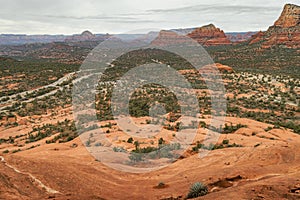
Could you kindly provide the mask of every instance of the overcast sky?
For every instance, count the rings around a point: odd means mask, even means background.
[[[281,12],[284,4],[289,3],[299,4],[299,0],[292,0],[288,1],[280,0],[179,0],[8,0],[0,0],[0,33],[52,34],[69,34],[80,33],[85,30],[89,30],[95,33],[122,33],[139,29],[165,29],[178,28],[197,27],[211,23],[227,32],[240,31],[266,30],[277,19]]]

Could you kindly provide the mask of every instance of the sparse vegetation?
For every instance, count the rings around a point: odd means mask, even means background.
[[[9,153],[9,150],[4,150],[3,153],[5,154]]]
[[[197,152],[199,152],[200,149],[209,150],[214,150],[226,148],[238,147],[242,147],[243,146],[235,143],[231,144],[230,145],[229,140],[224,140],[223,139],[222,144],[213,144],[211,143],[207,146],[199,142],[197,142],[196,146],[192,147],[192,151]]]
[[[197,182],[193,184],[190,188],[189,192],[187,196],[187,199],[197,198],[198,197],[206,195],[208,192],[208,188],[204,184],[200,182]]]
[[[127,141],[127,143],[132,143],[134,141],[132,137],[130,137]]]

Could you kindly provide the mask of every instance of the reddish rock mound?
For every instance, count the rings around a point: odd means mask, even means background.
[[[235,71],[229,66],[218,63],[216,63],[212,65],[207,65],[201,68],[200,71],[202,73],[214,73],[214,70],[217,68],[220,72],[225,73],[225,72],[229,73],[233,73]]]
[[[226,45],[231,44],[231,42],[226,36],[224,32],[218,28],[216,28],[213,24],[209,24],[209,25],[204,26],[196,29],[187,35],[189,37],[195,40],[202,45],[207,46]]]
[[[231,73],[235,71],[233,70],[232,67],[225,65],[219,64],[221,63],[217,63],[215,64],[218,69],[222,72],[227,72]]]
[[[250,42],[250,44],[252,44],[260,42],[262,43],[262,48],[269,48],[276,45],[281,45],[290,48],[300,48],[300,6],[295,5],[291,4],[286,4],[282,13],[278,20],[265,32],[260,32],[253,36]]]

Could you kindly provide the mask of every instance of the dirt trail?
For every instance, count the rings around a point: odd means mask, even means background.
[[[48,193],[53,194],[54,194],[61,193],[57,191],[49,187],[48,187],[45,185],[38,179],[31,174],[29,173],[22,172],[16,168],[12,166],[6,162],[3,156],[0,156],[0,161],[4,163],[5,165],[6,166],[12,169],[17,173],[29,176],[32,179],[37,183],[39,187],[45,189]]]
[[[6,105],[2,107],[0,107],[0,110],[4,110],[8,107],[10,107],[13,103],[17,102],[16,97],[19,95],[24,98],[27,94],[31,94],[40,90],[45,89],[51,87],[55,87],[57,88],[45,94],[26,100],[22,100],[22,102],[30,102],[34,100],[35,99],[41,98],[55,94],[57,91],[62,89],[64,87],[59,85],[73,78],[76,73],[78,73],[78,71],[76,71],[68,74],[54,82],[50,84],[28,91],[26,91],[11,95],[2,97],[1,96],[0,101],[5,98],[9,97],[9,100],[5,101],[0,103],[0,105]]]

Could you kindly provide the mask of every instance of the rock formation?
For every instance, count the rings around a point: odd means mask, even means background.
[[[293,27],[298,26],[300,25],[300,6],[290,4],[286,4],[283,11],[282,11],[281,15],[277,21],[275,22],[274,26],[285,28]]]
[[[201,74],[217,73],[216,72],[215,70],[217,69],[220,71],[218,72],[227,73],[234,73],[234,71],[232,67],[218,63],[214,63],[216,64],[212,64],[204,66],[199,70]]]
[[[193,39],[197,41],[200,44],[206,46],[226,45],[231,44],[231,42],[226,36],[224,32],[218,28],[216,28],[213,24],[209,24],[209,25],[204,26],[196,29],[187,35],[188,36]]]
[[[73,35],[69,37],[64,41],[68,42],[72,42],[83,41],[93,40],[97,37],[89,31],[85,31],[80,34],[78,35]]]
[[[161,30],[158,35],[151,43],[151,45],[156,46],[161,46],[174,45],[179,44],[190,43],[191,41],[191,39],[190,39],[185,36],[180,35],[175,32],[166,30]]]
[[[65,41],[66,42],[72,42],[89,41],[102,41],[110,37],[112,37],[108,34],[104,34],[96,35],[92,33],[89,31],[85,31],[80,34],[73,35],[66,38]]]
[[[278,20],[265,32],[260,32],[253,36],[251,40],[250,39],[250,44],[261,42],[261,47],[264,48],[270,48],[274,46],[278,45],[290,48],[300,48],[300,6],[295,5],[291,4],[286,4]]]

